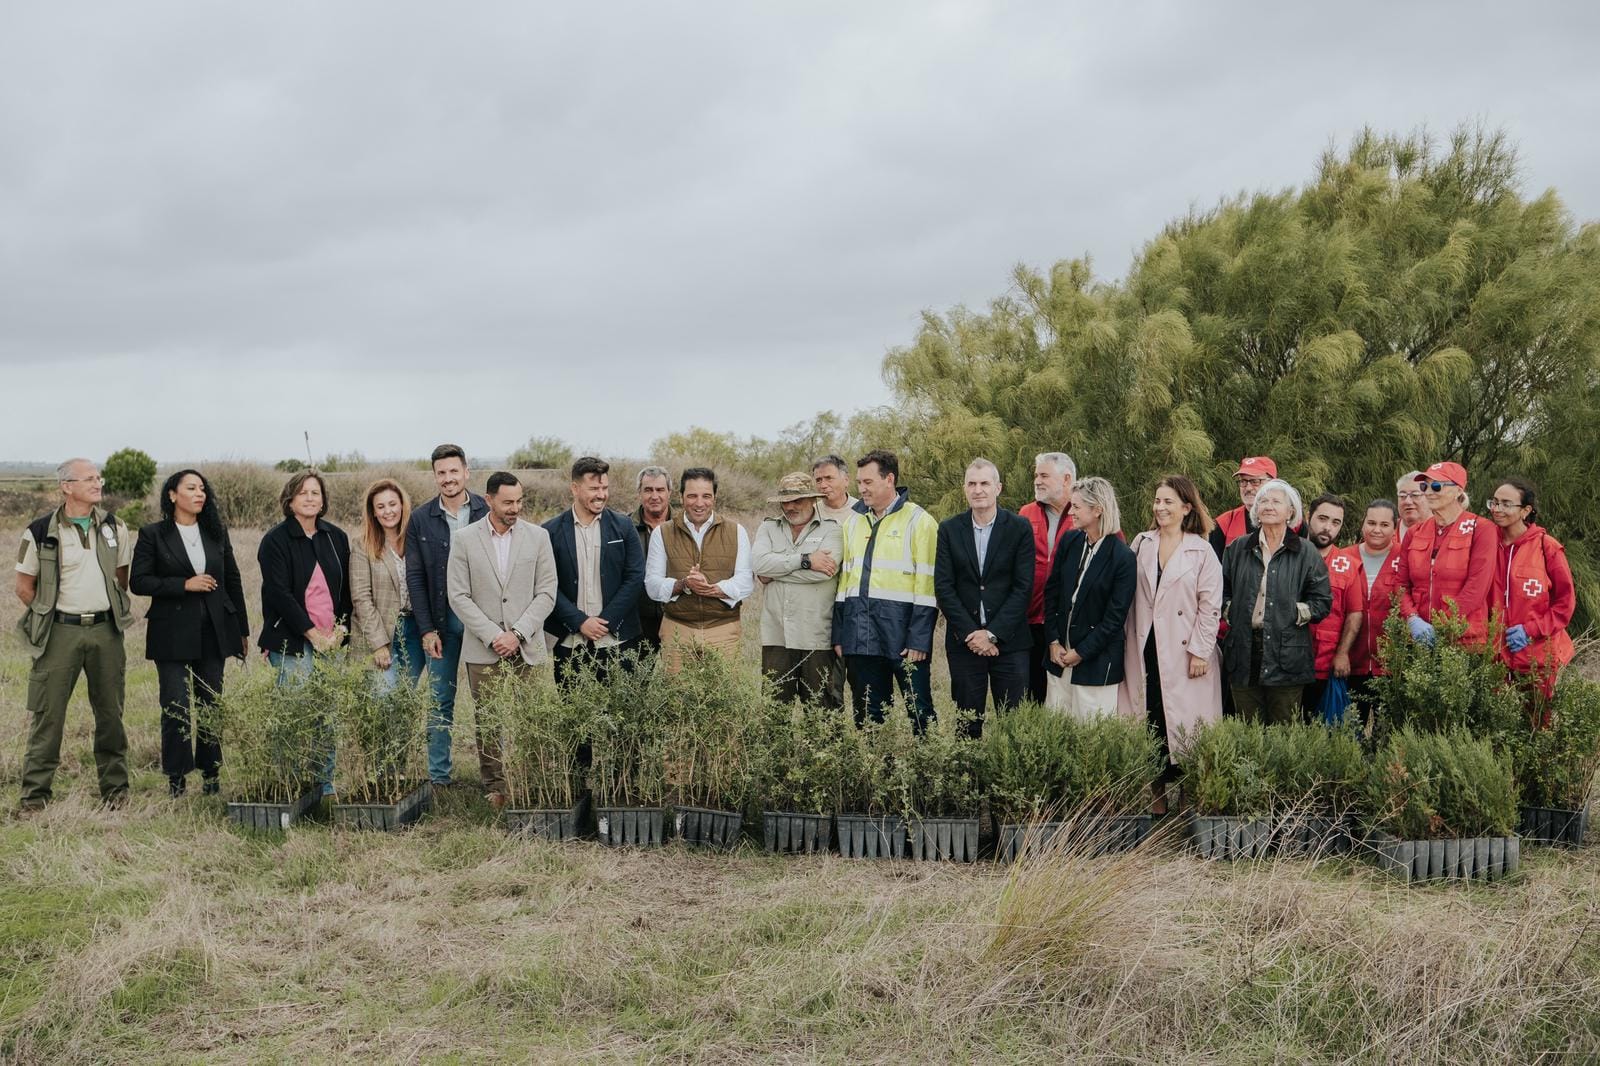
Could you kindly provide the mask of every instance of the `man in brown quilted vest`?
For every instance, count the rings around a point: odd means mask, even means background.
[[[737,657],[741,644],[740,606],[753,590],[749,536],[740,524],[715,514],[717,483],[714,471],[703,467],[687,468],[680,476],[681,513],[653,530],[647,554],[645,582],[647,594],[662,605],[661,651],[669,671],[678,670],[684,647],[695,643]]]

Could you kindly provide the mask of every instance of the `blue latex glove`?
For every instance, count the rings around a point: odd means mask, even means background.
[[[1529,645],[1530,641],[1522,625],[1516,625],[1508,628],[1505,632],[1505,639],[1508,650],[1514,653],[1524,651]]]
[[[1418,616],[1414,616],[1408,619],[1408,626],[1411,637],[1414,641],[1431,647],[1435,641],[1435,631],[1432,625]]]

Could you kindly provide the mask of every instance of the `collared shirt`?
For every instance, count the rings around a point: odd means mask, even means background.
[[[1283,550],[1284,542],[1281,542],[1276,550],[1271,549],[1264,537],[1259,537],[1258,543],[1263,563],[1263,571],[1256,599],[1252,609],[1251,624],[1254,629],[1264,629],[1265,600],[1271,564],[1276,555]]]
[[[859,502],[858,499],[847,494],[844,504],[838,508],[829,507],[824,499],[817,499],[816,504],[816,517],[822,519],[831,519],[837,522],[842,528],[846,521],[855,513],[855,505]]]
[[[496,557],[499,575],[502,583],[509,577],[510,557],[513,536],[515,531],[515,524],[509,526],[503,534],[496,531],[492,519],[489,524],[489,530]]]
[[[59,532],[59,574],[56,609],[67,614],[99,613],[111,609],[93,538],[106,535],[101,521],[93,522],[88,533],[62,516]],[[40,569],[37,550],[30,531],[25,529],[22,536],[22,546],[14,571],[37,578]],[[117,564],[119,568],[131,565],[133,550],[132,535],[116,537]],[[97,513],[90,517],[101,519]]]
[[[601,516],[590,516],[590,521],[585,525],[575,509],[573,513],[577,568],[577,595],[575,606],[587,616],[596,618],[603,611],[601,567]],[[572,648],[584,646],[587,642],[582,633],[574,631],[562,639],[561,646]],[[593,643],[595,647],[612,647],[619,643],[615,636],[609,633]]]
[[[385,561],[394,572],[399,596],[400,609],[405,612],[410,610],[410,601],[409,590],[406,578],[406,569],[404,559],[390,547],[386,545],[384,555]]]
[[[647,594],[655,601],[663,603],[672,602],[678,597],[673,594],[676,579],[667,576],[667,556],[660,525],[659,525],[651,534],[646,563],[645,585]],[[753,592],[754,579],[751,567],[749,537],[742,525],[735,524],[737,544],[734,574],[716,586],[723,592],[722,602],[732,609]],[[697,546],[702,546],[704,535],[718,519],[714,512],[701,527],[696,528],[686,515],[676,518],[690,534]]]
[[[454,535],[464,529],[471,524],[471,499],[470,494],[464,497],[460,508],[454,516],[440,500],[440,509],[452,539]]]
[[[982,573],[985,564],[987,550],[991,534],[998,515],[998,509],[987,524],[979,524],[974,517],[973,526],[975,549],[979,572]],[[983,625],[987,625],[986,608],[980,596],[979,609],[979,622]]]

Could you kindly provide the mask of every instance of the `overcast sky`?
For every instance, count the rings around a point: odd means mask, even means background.
[[[370,457],[421,456],[443,439],[493,457],[536,433],[613,456],[643,455],[652,439],[693,424],[764,436],[826,408],[846,412],[888,400],[879,367],[886,349],[910,340],[921,310],[983,305],[1007,287],[1009,268],[1090,253],[1100,274],[1115,278],[1166,219],[1244,189],[1275,189],[1307,180],[1322,149],[1361,128],[1448,130],[1464,120],[1504,127],[1521,146],[1529,192],[1555,186],[1580,220],[1599,217],[1600,20],[1593,5],[1411,4],[683,3],[593,4],[468,3],[75,4],[8,2],[0,24],[0,459],[46,459],[138,445],[163,460],[301,455],[307,429],[317,456],[358,449]]]

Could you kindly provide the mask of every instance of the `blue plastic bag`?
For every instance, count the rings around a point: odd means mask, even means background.
[[[1323,724],[1331,727],[1341,725],[1350,705],[1350,698],[1348,682],[1346,678],[1330,677],[1325,685],[1318,710]]]

